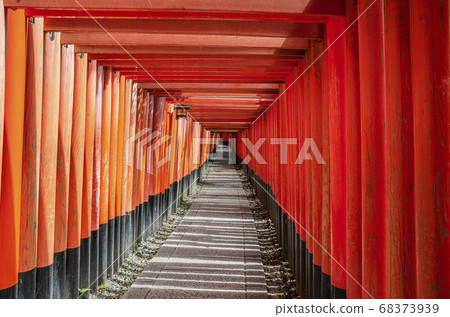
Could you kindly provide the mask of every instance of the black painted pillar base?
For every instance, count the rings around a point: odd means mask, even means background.
[[[26,272],[19,273],[19,275],[17,287],[17,298],[22,299],[35,299],[36,293],[36,268],[33,269]]]
[[[139,236],[138,242],[140,243],[144,241],[145,239],[145,230],[146,226],[145,221],[145,210],[144,205],[143,203],[139,205],[139,211],[140,209],[139,216],[139,227],[138,238]]]
[[[130,252],[134,251],[135,247],[136,233],[137,228],[136,227],[136,211],[135,209],[130,211],[130,218],[129,216],[130,224],[130,242],[129,240],[130,248]]]
[[[143,223],[142,225],[143,219],[143,206],[144,205],[140,204],[136,207],[136,234],[135,243],[137,244],[142,242],[143,240],[143,236],[142,238],[143,232]]]
[[[114,242],[115,232],[114,234],[115,228],[115,219],[110,219],[107,224],[108,226],[108,232],[107,236],[108,240],[107,245],[107,277],[111,277],[113,273],[114,252]]]
[[[0,299],[16,299],[18,295],[18,285],[16,284],[8,288],[0,290]]]
[[[154,197],[154,215],[153,219],[154,219],[153,223],[153,227],[152,231],[155,232],[158,230],[159,226],[160,217],[161,203],[161,199],[160,194],[156,194]]]
[[[87,290],[91,288],[90,281],[90,271],[91,249],[91,237],[86,237],[88,238],[81,239],[80,246],[80,270],[79,289]],[[89,298],[89,292],[87,291],[82,294],[80,294],[81,298]]]
[[[67,249],[66,268],[65,292],[65,298],[73,299],[78,298],[79,294],[80,267],[80,257],[81,247],[77,247],[79,248]]]
[[[172,215],[172,210],[173,206],[172,205],[173,191],[173,187],[172,184],[166,192],[167,194],[167,209],[166,214],[167,212],[167,217],[170,217],[171,213]]]
[[[107,260],[108,252],[108,224],[106,223],[104,224],[100,224],[99,229],[99,234],[98,265],[98,285],[102,285],[106,283],[107,279],[107,266],[108,258]]]
[[[131,236],[130,229],[131,231],[131,226],[130,222],[131,216],[129,212],[125,215],[124,216],[124,233],[125,231],[124,238],[124,259],[128,257],[130,253],[131,241],[130,243]]]
[[[130,236],[131,242],[130,240],[131,247],[131,251],[134,251],[136,247],[137,233],[137,208],[136,208],[130,212]]]
[[[298,296],[299,292],[297,286],[298,286],[299,276],[300,257],[299,248],[300,242],[300,238],[298,233],[294,231],[294,239],[293,252],[294,262],[292,270],[294,276],[296,281],[296,293]],[[294,229],[295,231],[295,227],[294,225]]]
[[[171,197],[170,201],[171,209],[171,213],[169,214],[173,214],[176,213],[177,205],[177,184],[176,182],[171,185]]]
[[[307,248],[306,255],[306,298],[310,299],[313,298],[312,288],[313,272],[312,264],[313,266],[312,255]]]
[[[297,285],[297,289],[298,295],[302,298],[306,298],[306,282],[307,284],[306,277],[306,266],[307,256],[306,241],[300,240],[299,247],[299,257],[300,259],[298,279]]]
[[[149,228],[148,230],[149,224],[149,202],[147,201],[146,200],[143,204],[143,239],[144,241],[148,238],[149,234]]]
[[[321,283],[321,298],[324,299],[331,299],[331,276],[327,274],[322,272]]]
[[[164,214],[163,218],[165,222],[168,218],[169,212],[169,197],[170,197],[169,193],[169,189],[165,189],[164,196],[164,206],[163,210]]]
[[[150,195],[149,197],[148,195],[148,229],[147,227],[148,232],[148,236],[150,236],[153,232],[154,211],[154,196]]]
[[[331,286],[331,294],[333,299],[346,299],[346,290],[344,289],[338,288],[332,285]]]
[[[99,270],[98,266],[99,256],[99,230],[96,230],[91,232],[90,243],[90,271],[89,269],[90,277],[90,281],[89,288],[90,288],[92,292],[96,292],[98,288],[98,278]]]
[[[127,216],[126,215],[122,215],[123,216],[120,216],[120,247],[119,251],[120,257],[120,265],[122,265],[124,261],[125,255],[124,257],[125,251],[126,247],[127,249],[126,240],[126,218]]]
[[[321,295],[322,277],[321,267],[313,263],[313,279],[312,289],[313,299],[320,299],[322,294]]]
[[[113,271],[117,273],[120,267],[121,263],[120,253],[121,254],[120,250],[120,246],[121,240],[120,242],[121,232],[121,222],[122,218],[123,217],[119,216],[115,218],[114,225],[114,250],[113,267]]]
[[[66,251],[62,251],[54,254],[54,263],[53,276],[52,299],[58,299],[65,298],[64,290],[66,273]]]
[[[37,268],[36,273],[36,299],[51,299],[52,297],[53,279],[53,262],[51,265],[44,267],[41,268]]]

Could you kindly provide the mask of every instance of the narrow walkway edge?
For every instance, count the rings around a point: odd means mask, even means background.
[[[166,298],[170,299],[181,298],[242,298],[268,298],[266,283],[255,224],[239,175],[233,165],[226,165],[227,147],[220,146],[212,161],[210,172],[200,192],[182,221],[160,249],[125,295],[124,298]]]

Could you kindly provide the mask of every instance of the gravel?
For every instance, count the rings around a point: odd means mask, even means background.
[[[128,289],[134,282],[158,251],[162,245],[176,228],[181,221],[192,204],[193,201],[202,187],[203,184],[200,180],[197,187],[189,197],[182,197],[182,201],[179,207],[162,225],[158,230],[141,243],[137,245],[137,249],[131,253],[129,257],[123,263],[118,272],[111,276],[105,284],[98,287],[98,291],[89,295],[89,299],[121,299]]]
[[[296,282],[288,263],[282,258],[282,250],[278,242],[275,229],[268,212],[257,198],[255,191],[253,187],[248,180],[240,166],[235,167],[241,179],[245,193],[250,205],[257,232],[268,291],[269,298],[276,299],[286,299],[299,298],[296,294]]]

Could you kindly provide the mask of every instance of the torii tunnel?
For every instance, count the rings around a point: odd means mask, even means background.
[[[124,255],[146,236],[148,226],[158,226],[166,216],[163,211],[180,200],[180,196],[197,185],[198,179],[208,167],[208,158],[219,143],[229,143],[258,197],[270,213],[285,258],[295,275],[297,294],[302,298],[450,298],[450,183],[449,0],[65,0],[0,0],[0,109],[0,174],[0,298],[77,298],[80,289],[99,286],[121,265]]]

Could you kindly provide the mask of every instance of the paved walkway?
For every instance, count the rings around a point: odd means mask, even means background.
[[[171,235],[125,295],[124,298],[173,298],[267,298],[267,290],[256,231],[252,215],[239,178],[234,168],[222,162],[219,157],[227,148],[220,146],[213,162],[207,180],[191,207],[177,228]]]

